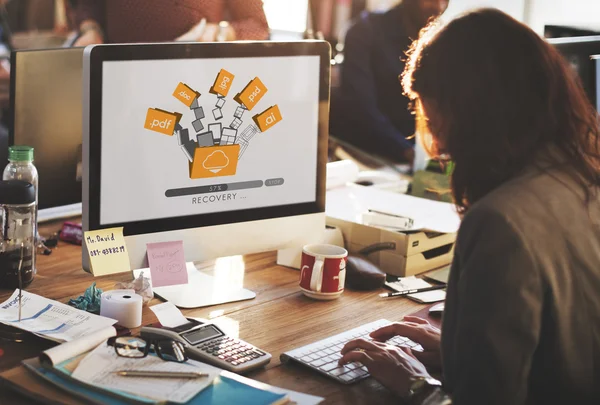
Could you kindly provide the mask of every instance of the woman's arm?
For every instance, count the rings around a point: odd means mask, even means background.
[[[226,0],[227,9],[231,18],[229,22],[235,34],[235,39],[242,40],[266,40],[269,36],[269,28],[263,8],[262,0]]]
[[[446,386],[451,392],[455,405],[481,404],[498,405],[510,404],[517,405],[526,403],[531,365],[540,335],[543,299],[541,278],[531,253],[519,233],[506,217],[492,210],[475,207],[466,216],[462,223],[456,246],[457,250],[448,290],[442,331],[442,353]]]
[[[84,46],[94,44],[103,43],[105,39],[104,37],[105,17],[105,0],[74,0],[73,5],[74,20],[76,27],[80,30],[81,35],[74,44],[74,46]]]

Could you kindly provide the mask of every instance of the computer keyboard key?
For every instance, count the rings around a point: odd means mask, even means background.
[[[333,361],[328,363],[327,363],[319,367],[322,370],[326,372],[328,372],[339,367],[338,363],[337,361]]]
[[[324,360],[320,359],[316,360],[315,360],[309,364],[312,366],[317,367],[319,367],[323,365],[327,363]]]
[[[358,368],[353,371],[357,373],[361,376],[363,376],[369,373],[366,367],[363,366],[363,367]]]
[[[352,371],[352,370],[345,365],[343,366],[339,366],[336,368],[329,371],[329,375],[330,374],[334,376],[337,377],[344,374],[349,372]]]
[[[349,374],[351,373],[345,373],[347,374],[342,374],[339,378],[342,380],[346,382],[349,382],[355,379],[355,377],[351,375]]]
[[[356,379],[361,377],[365,375],[366,374],[361,371],[363,370],[354,370],[346,374],[342,375],[342,377],[344,376],[348,376],[352,378],[352,379]]]

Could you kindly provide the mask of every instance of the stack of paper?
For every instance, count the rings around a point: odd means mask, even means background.
[[[442,233],[457,233],[460,223],[460,218],[453,204],[429,200],[408,195],[396,193],[371,187],[355,185],[349,185],[345,187],[327,191],[326,202],[326,216],[361,224],[363,223],[363,214],[370,210],[388,213],[401,217],[413,219],[413,224],[411,230],[427,230]]]
[[[186,403],[204,389],[209,386],[218,375],[221,370],[209,365],[191,360],[184,363],[165,361],[156,356],[152,355],[142,358],[126,358],[117,355],[113,347],[103,343],[81,360],[73,373],[72,377],[88,384],[109,390],[126,392],[134,395],[159,401],[169,401],[177,403]],[[178,372],[202,372],[207,373],[209,377],[190,379],[164,378],[160,379],[154,378],[128,377],[116,375],[116,372],[123,370]]]
[[[19,293],[16,289],[11,297],[0,305],[0,323],[31,332],[41,337],[58,342],[66,342],[112,328],[117,321],[113,319],[95,315],[43,297],[24,291],[22,292],[21,307],[21,322],[18,318],[19,310]]]

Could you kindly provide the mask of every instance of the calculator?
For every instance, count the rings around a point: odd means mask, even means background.
[[[271,359],[270,354],[251,345],[244,341],[226,335],[219,327],[212,323],[206,323],[187,317],[188,323],[174,328],[148,326],[141,329],[141,338],[148,340],[153,340],[169,338],[182,343],[185,347],[187,356],[192,359],[210,364],[235,373],[244,373],[263,366],[269,363]]]

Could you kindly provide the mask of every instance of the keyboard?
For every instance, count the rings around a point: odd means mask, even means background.
[[[370,340],[369,334],[378,329],[391,323],[390,321],[383,319],[378,320],[347,331],[293,350],[281,354],[280,358],[282,362],[295,361],[307,366],[320,373],[334,379],[339,382],[345,384],[351,384],[357,382],[370,376],[365,366],[357,362],[339,366],[338,362],[341,357],[340,351],[346,343],[354,339],[361,338]],[[385,342],[392,345],[408,347],[417,351],[423,351],[422,346],[404,337],[397,336]]]

